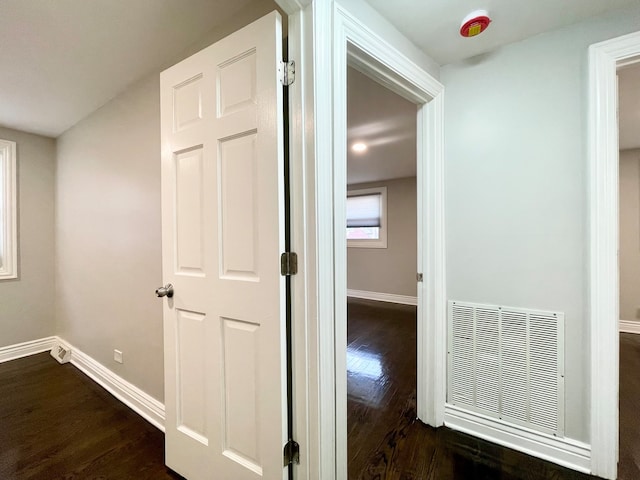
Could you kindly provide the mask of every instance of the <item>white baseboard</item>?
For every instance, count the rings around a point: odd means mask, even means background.
[[[445,408],[445,425],[454,430],[460,431],[515,450],[585,473],[591,473],[591,446],[587,444],[571,439],[555,437],[551,435],[541,433],[480,414],[447,404]]]
[[[51,350],[56,342],[56,336],[51,336],[40,339],[2,347],[0,347],[0,363],[6,362],[39,353]]]
[[[417,297],[393,294],[347,289],[347,296],[350,297],[371,300],[417,306],[418,301]]]
[[[115,397],[159,429],[164,432],[165,428],[165,409],[164,404],[116,374],[86,354],[59,337],[54,338],[60,345],[71,350],[71,358],[70,363],[104,388]]]
[[[640,321],[619,320],[619,328],[621,333],[625,333],[640,334]]]
[[[164,432],[165,414],[165,405],[148,394],[119,376],[86,354],[59,337],[54,336],[8,346],[0,347],[0,363],[51,350],[56,344],[71,350],[71,358],[70,363],[104,388],[115,397],[159,429]]]

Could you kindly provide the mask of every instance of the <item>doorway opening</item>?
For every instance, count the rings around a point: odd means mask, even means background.
[[[335,433],[336,477],[348,479],[347,384],[347,243],[346,230],[348,129],[347,124],[347,70],[351,67],[398,95],[413,106],[415,122],[416,207],[417,271],[412,274],[417,296],[416,343],[416,402],[417,418],[427,425],[436,426],[443,425],[446,384],[446,305],[444,273],[444,188],[442,148],[442,125],[443,105],[442,86],[427,73],[379,38],[365,35],[360,24],[342,10],[336,20],[337,36],[334,43],[333,94],[333,191],[331,196],[332,224],[334,234],[333,257],[334,271],[332,277],[333,290],[332,309],[335,315],[333,325],[334,368],[335,408]],[[424,272],[425,282],[416,282],[415,274]]]
[[[636,63],[618,68],[619,166],[619,177],[618,181],[619,195],[618,220],[619,228],[619,315],[620,321],[619,372],[619,443],[618,476],[620,480],[640,478],[640,466],[635,459],[640,448],[640,421],[637,415],[637,404],[640,399],[640,385],[635,374],[640,367],[640,300],[637,295],[640,290],[640,139],[637,135],[640,124],[640,118],[637,113],[640,109],[640,64]]]
[[[346,350],[347,386],[348,477],[355,480],[371,469],[388,470],[388,449],[395,451],[400,436],[404,436],[416,418],[417,352],[417,214],[416,177],[416,105],[386,88],[354,68],[347,68],[347,196],[346,211],[347,273],[347,341]]]
[[[332,64],[331,77],[333,105],[331,117],[321,116],[323,120],[331,120],[316,125],[316,139],[327,138],[332,148],[332,161],[317,165],[316,180],[329,179],[331,188],[324,186],[316,191],[318,238],[331,237],[333,241],[323,245],[318,257],[328,260],[318,264],[319,286],[327,287],[318,298],[318,310],[324,314],[318,325],[318,336],[324,347],[325,361],[321,370],[320,383],[321,405],[324,417],[332,420],[330,434],[320,440],[328,465],[335,465],[335,478],[348,478],[347,415],[347,248],[346,233],[347,174],[347,69],[352,67],[412,103],[416,114],[417,273],[424,273],[424,282],[417,283],[417,335],[416,346],[417,366],[416,395],[417,417],[425,424],[436,427],[443,425],[446,390],[446,310],[444,219],[443,99],[443,86],[424,69],[380,37],[375,35],[345,9],[335,8],[333,19]]]
[[[620,161],[618,117],[618,70],[638,63],[640,56],[640,31],[592,45],[589,50],[589,101],[589,144],[590,288],[589,294],[591,343],[590,348],[591,390],[590,394],[591,416],[591,474],[610,479],[618,478],[619,443],[620,423],[620,404],[618,399],[620,392],[620,326],[621,312],[619,250],[620,231],[619,227]]]

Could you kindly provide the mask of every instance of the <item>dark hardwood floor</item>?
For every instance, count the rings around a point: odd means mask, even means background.
[[[348,443],[349,479],[404,480],[513,480],[564,479],[573,480],[594,478],[446,428],[434,429],[416,420],[416,307],[350,299],[348,303],[348,339],[347,356],[348,378]],[[627,478],[640,479],[638,475]]]
[[[619,394],[620,424],[619,470],[618,475],[619,480],[640,480],[640,374],[640,335],[630,334],[620,334],[620,390]]]
[[[164,434],[117,400],[70,364],[59,365],[47,352],[29,357],[0,364],[0,480],[114,480],[118,479],[145,480],[182,479],[179,475],[169,471],[164,465]]]
[[[415,308],[375,302],[350,300],[348,341],[349,479],[406,480],[490,480],[583,479],[592,478],[505,448],[443,428],[435,430],[415,420],[416,349]],[[164,467],[164,435],[71,365],[60,365],[45,353],[0,364],[0,480],[146,480],[177,480],[183,478]],[[621,338],[620,401],[620,480],[640,480],[640,417],[638,410],[640,399],[640,336],[623,334]]]

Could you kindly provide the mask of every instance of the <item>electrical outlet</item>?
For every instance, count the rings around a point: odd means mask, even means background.
[[[123,362],[123,356],[122,352],[116,349],[114,351],[114,360],[118,363],[122,364]]]

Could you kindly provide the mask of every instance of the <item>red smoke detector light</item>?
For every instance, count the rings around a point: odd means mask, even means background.
[[[491,21],[486,10],[478,10],[468,15],[462,22],[460,30],[460,34],[464,37],[472,37],[480,34],[488,27]]]

